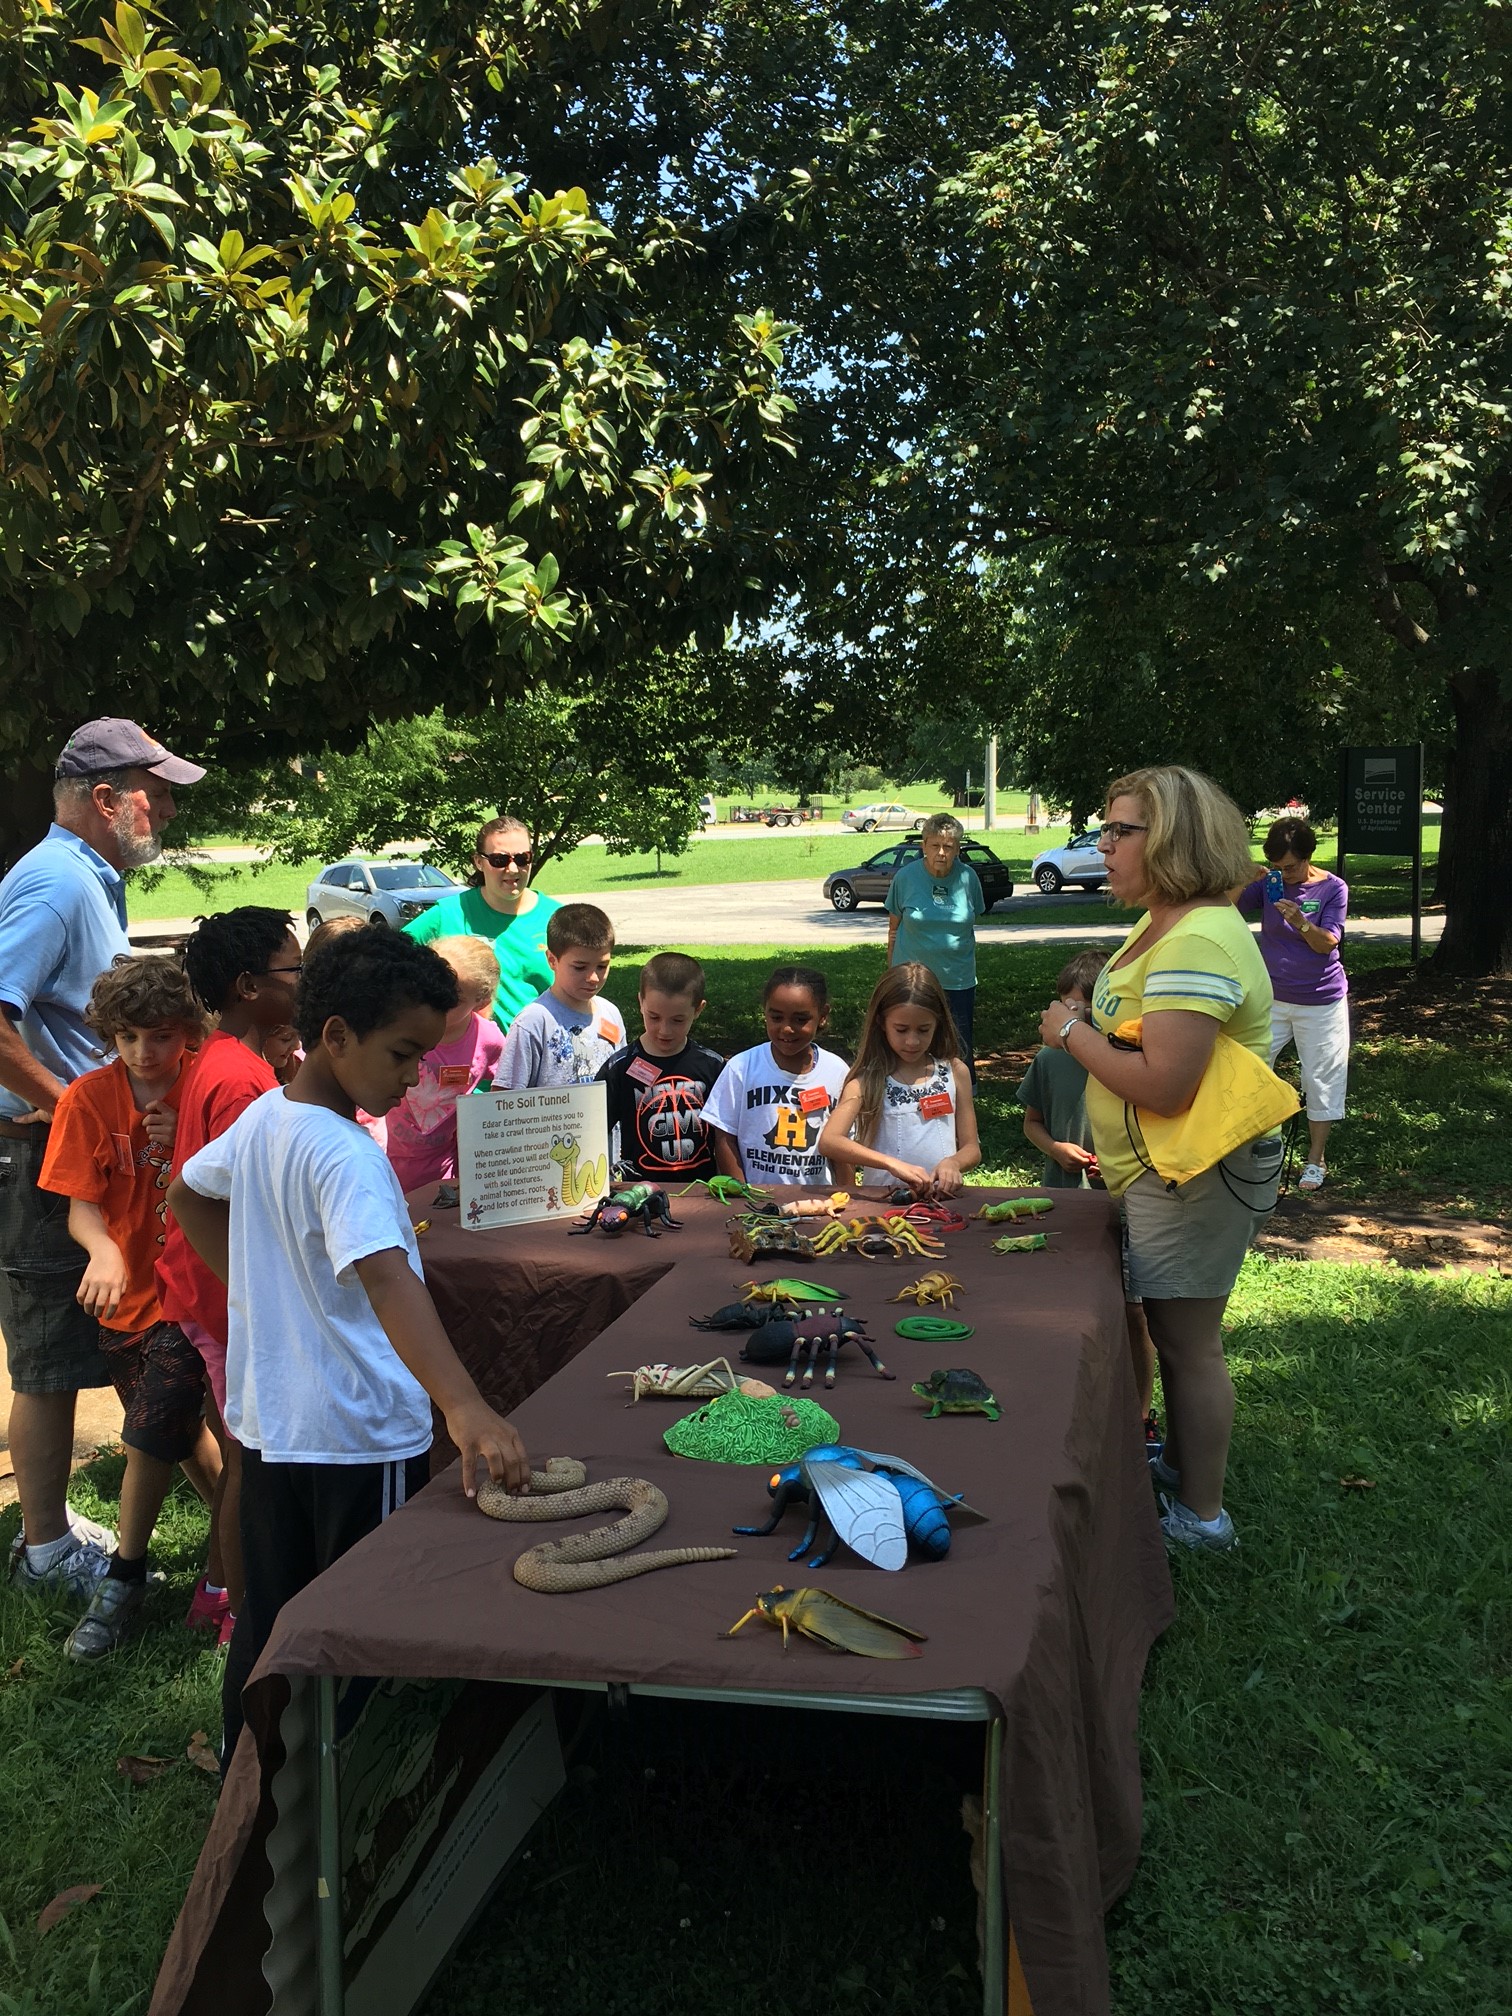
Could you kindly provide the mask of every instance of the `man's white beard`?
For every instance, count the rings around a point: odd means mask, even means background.
[[[112,822],[113,836],[116,842],[123,870],[138,868],[156,861],[162,855],[163,843],[159,834],[140,835],[135,831],[136,809],[129,799],[120,804]]]

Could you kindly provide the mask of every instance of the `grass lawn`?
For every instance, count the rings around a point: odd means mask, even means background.
[[[681,857],[664,857],[659,871],[653,855],[610,856],[602,847],[582,847],[565,860],[549,862],[538,877],[541,890],[560,897],[660,886],[688,887],[812,879],[816,894],[826,874],[857,866],[903,836],[896,834],[826,836],[799,833],[696,841]],[[151,888],[135,876],[129,884],[128,909],[133,921],[192,916],[252,902],[303,914],[308,884],[324,863],[312,861],[293,865],[210,864],[193,877],[180,868],[157,871]],[[1364,916],[1404,914],[1410,901],[1410,863],[1360,855],[1349,863],[1353,913]],[[1020,831],[995,831],[988,844],[1011,868],[1020,893],[1029,893],[1029,868],[1036,853],[1069,837],[1067,828],[1057,828],[1030,839]],[[1059,923],[1082,914],[1099,923],[1132,921],[1134,913],[1081,893],[1042,899],[1034,914]],[[997,913],[984,930],[1009,921],[1009,913]],[[1320,866],[1333,858],[1326,841],[1320,851]],[[1436,857],[1437,825],[1426,834]],[[1432,889],[1431,858],[1424,877]]]
[[[1495,1276],[1251,1259],[1229,1308],[1230,1353],[1241,1402],[1228,1501],[1244,1540],[1238,1556],[1177,1561],[1178,1619],[1153,1656],[1142,1705],[1146,1851],[1134,1888],[1107,1923],[1116,2016],[1492,2016],[1512,1979],[1512,1552],[1505,1510],[1512,1473],[1512,1283]],[[973,1908],[957,1806],[972,1760],[948,1731],[887,1731],[887,1768],[877,1770],[877,1726],[827,1717],[687,1716],[638,1703],[627,1724],[596,1720],[573,1752],[569,1792],[546,1819],[517,1880],[431,1996],[428,2016],[812,2016],[976,2016]],[[218,1729],[217,1658],[179,1626],[204,1549],[204,1514],[180,1486],[153,1549],[168,1578],[139,1637],[105,1670],[75,1670],[62,1655],[70,1614],[0,1592],[0,2016],[124,2016],[144,2003],[213,1806],[216,1782],[184,1759],[193,1731]],[[1498,1039],[1453,1014],[1427,1028],[1363,1041],[1331,1186],[1345,1197],[1430,1198],[1506,1212],[1512,1077]],[[985,947],[978,1028],[989,1067],[978,1094],[990,1180],[1034,1175],[1010,1092],[1062,956],[1055,947]],[[757,1039],[759,985],[777,956],[769,947],[703,948],[712,1001],[700,1032],[727,1051]],[[852,1044],[879,963],[876,947],[806,953],[830,975],[836,1045]],[[77,1479],[76,1503],[110,1519],[123,1463],[107,1455]],[[68,1885],[104,1888],[44,1937],[36,1914]],[[1402,954],[1384,946],[1349,953],[1362,992]],[[838,1820],[864,1795],[876,1832],[859,1854]],[[172,1760],[152,1782],[134,1786],[116,1770],[124,1755]],[[633,1016],[638,957],[626,953],[608,991]],[[15,1508],[0,1515],[0,1547],[16,1532]]]

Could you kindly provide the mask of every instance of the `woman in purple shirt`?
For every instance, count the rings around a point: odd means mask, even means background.
[[[1273,823],[1262,846],[1269,868],[1238,894],[1238,909],[1261,916],[1260,946],[1273,986],[1271,1063],[1290,1039],[1298,1055],[1309,1126],[1309,1159],[1297,1186],[1308,1193],[1322,1188],[1326,1175],[1326,1147],[1333,1123],[1343,1117],[1350,1041],[1347,979],[1339,954],[1348,902],[1348,886],[1338,877],[1312,865],[1318,836],[1304,820],[1286,816]],[[1282,888],[1273,889],[1277,870]]]

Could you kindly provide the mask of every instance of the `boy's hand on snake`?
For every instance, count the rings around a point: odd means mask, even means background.
[[[514,1427],[479,1398],[455,1407],[446,1417],[447,1431],[461,1454],[463,1489],[469,1498],[476,1496],[482,1465],[488,1479],[503,1486],[506,1491],[520,1494],[528,1489],[530,1469],[524,1445]]]

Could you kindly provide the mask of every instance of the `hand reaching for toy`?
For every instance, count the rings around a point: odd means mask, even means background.
[[[1064,1141],[1053,1142],[1050,1151],[1051,1156],[1066,1173],[1076,1175],[1095,1168],[1096,1158],[1092,1152],[1076,1143]]]
[[[936,1166],[929,1187],[930,1193],[936,1200],[957,1196],[964,1187],[964,1179],[957,1159],[953,1156],[943,1158]]]
[[[487,1476],[513,1494],[528,1491],[530,1466],[523,1442],[514,1427],[479,1398],[455,1407],[446,1417],[447,1431],[461,1454],[463,1490],[469,1498],[476,1495],[480,1464],[486,1467]]]

